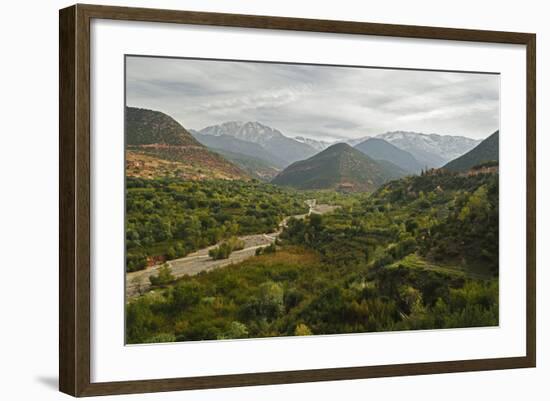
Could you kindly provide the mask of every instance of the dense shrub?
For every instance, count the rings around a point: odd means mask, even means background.
[[[223,259],[227,259],[233,251],[243,250],[245,246],[245,242],[235,237],[232,237],[218,246],[209,250],[209,255],[212,259],[216,260]]]
[[[175,278],[172,273],[171,269],[167,263],[164,263],[159,269],[157,275],[151,275],[149,278],[151,285],[156,286],[162,286],[173,282]]]

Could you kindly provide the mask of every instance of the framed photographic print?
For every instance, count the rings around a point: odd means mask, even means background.
[[[76,5],[60,11],[60,391],[76,396],[115,394],[534,367],[536,359],[535,270],[535,34],[86,5]]]

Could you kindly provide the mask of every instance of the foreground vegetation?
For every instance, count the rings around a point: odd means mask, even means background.
[[[340,194],[328,191],[315,193],[289,192],[267,184],[228,182],[212,182],[140,181],[128,190],[133,201],[128,227],[139,234],[139,245],[132,244],[144,252],[165,247],[180,240],[187,251],[242,233],[271,231],[285,215],[304,213],[303,200],[315,197],[320,202],[330,202],[342,206],[333,212],[322,216],[313,214],[305,219],[290,219],[277,244],[258,250],[255,256],[241,263],[194,276],[175,280],[166,267],[158,279],[153,279],[154,289],[127,304],[127,343],[138,343],[400,330],[490,326],[498,324],[498,175],[486,174],[467,176],[431,171],[418,176],[410,177],[388,183],[373,194]],[[157,219],[169,223],[171,238],[154,236]],[[195,219],[199,222],[193,231],[178,231],[176,221],[187,224]],[[222,229],[227,221],[235,225],[233,230]],[[146,200],[153,203],[148,213],[144,206]],[[201,225],[210,218],[212,225]],[[235,247],[234,239],[225,242]],[[227,219],[215,218],[222,213]],[[152,232],[141,228],[144,223]]]

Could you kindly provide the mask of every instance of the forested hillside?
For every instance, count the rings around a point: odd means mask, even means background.
[[[125,119],[126,125],[125,129],[126,143],[127,146],[138,145],[146,145],[157,144],[183,146],[200,146],[199,142],[184,128],[176,121],[171,117],[161,112],[145,109],[130,107],[126,107],[126,114]]]

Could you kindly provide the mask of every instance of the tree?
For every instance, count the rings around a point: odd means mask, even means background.
[[[316,213],[312,213],[309,217],[309,222],[310,226],[314,228],[315,230],[319,230],[322,228],[323,224],[323,219],[321,215]]]
[[[418,229],[419,226],[417,221],[413,219],[408,219],[405,223],[405,227],[407,232],[412,233],[414,233],[416,229]]]
[[[131,252],[133,253],[128,253],[126,257],[126,268],[127,272],[131,272],[145,269],[147,265],[147,259],[145,255],[139,252],[135,253]]]
[[[267,321],[273,321],[284,313],[284,291],[281,285],[272,281],[267,281],[259,285],[257,297],[241,307],[241,314],[244,318],[249,320],[264,319]]]
[[[169,247],[166,254],[166,258],[169,260],[172,260],[176,258],[177,256],[177,255],[176,251],[174,247]]]
[[[297,325],[294,332],[294,335],[299,336],[308,336],[313,334],[309,327],[305,324],[301,323]]]
[[[232,249],[231,247],[228,243],[224,242],[217,247],[210,249],[208,253],[211,258],[215,260],[225,259],[229,258],[230,254],[232,253]]]
[[[406,309],[406,313],[423,313],[424,309],[421,292],[417,289],[411,286],[402,286],[399,290],[399,296],[403,305]]]
[[[275,243],[271,243],[271,244],[265,247],[256,248],[255,255],[258,256],[265,254],[272,254],[276,252],[276,247]]]
[[[222,335],[218,336],[218,339],[232,339],[247,338],[249,333],[248,330],[247,326],[245,324],[238,321],[233,321],[230,326],[228,330]]]
[[[231,237],[230,239],[224,242],[217,247],[213,248],[209,250],[209,256],[215,260],[223,259],[227,259],[233,251],[240,250],[244,249],[245,243],[244,241],[239,239],[235,237]]]
[[[181,310],[187,308],[197,305],[200,301],[201,297],[201,289],[199,285],[194,281],[188,282],[184,281],[179,283],[173,288],[172,295],[172,304],[177,310]]]
[[[170,267],[169,267],[168,263],[165,263],[160,267],[157,275],[152,275],[148,278],[153,286],[162,286],[174,282],[175,278]]]

